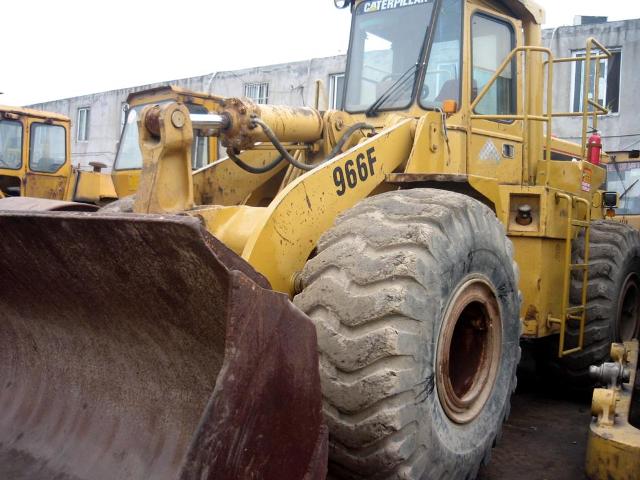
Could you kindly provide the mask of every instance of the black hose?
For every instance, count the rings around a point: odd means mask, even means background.
[[[265,173],[269,171],[274,168],[284,160],[284,156],[280,156],[270,163],[262,167],[254,167],[246,163],[233,153],[232,149],[228,148],[227,153],[228,157],[239,167],[244,170],[250,173],[257,174]]]
[[[257,117],[252,119],[254,123],[261,126],[265,134],[277,150],[282,156],[285,160],[295,167],[305,171],[309,171],[313,169],[318,166],[318,164],[310,165],[299,162],[289,154],[289,153],[279,141],[275,134],[267,124]]]
[[[363,129],[373,130],[376,128],[364,122],[360,122],[353,125],[348,129],[336,144],[331,151],[325,161],[331,160],[340,153],[342,148],[356,131]]]
[[[286,150],[270,127],[260,119],[256,117],[252,119],[256,125],[260,125],[269,140],[280,154],[278,158],[263,167],[254,167],[245,163],[230,150],[232,149],[227,149],[227,153],[230,159],[237,165],[245,171],[256,174],[264,173],[274,168],[283,160],[285,160],[295,167],[304,171],[310,171],[338,155],[343,147],[355,132],[362,129],[374,130],[376,128],[364,122],[357,123],[349,127],[333,148],[326,159],[316,164],[305,164],[298,161]]]

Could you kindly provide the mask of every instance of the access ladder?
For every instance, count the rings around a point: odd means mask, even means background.
[[[581,351],[584,343],[584,337],[589,269],[590,244],[591,205],[588,200],[558,192],[555,196],[560,200],[566,200],[568,205],[567,214],[567,229],[565,243],[564,276],[562,304],[561,310],[562,314],[560,318],[556,318],[550,315],[547,321],[560,325],[560,335],[558,351],[558,356],[560,357]],[[585,229],[584,239],[585,245],[583,263],[572,263],[573,227]],[[574,270],[582,270],[580,304],[571,307],[570,295],[571,277]],[[578,345],[571,348],[565,348],[566,329],[568,321],[579,321],[579,332]],[[579,220],[573,216],[578,209],[573,206],[578,203],[584,203],[586,212],[584,220]]]

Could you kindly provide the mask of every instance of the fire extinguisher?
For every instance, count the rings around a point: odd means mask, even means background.
[[[594,130],[591,136],[589,137],[587,145],[587,160],[591,163],[595,165],[599,165],[602,149],[602,139],[598,131]]]

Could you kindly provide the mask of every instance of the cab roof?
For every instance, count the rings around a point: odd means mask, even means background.
[[[21,107],[12,106],[0,105],[0,113],[13,113],[21,116],[38,118],[41,119],[49,119],[59,121],[68,122],[70,121],[69,117],[61,114],[39,110]]]
[[[545,19],[545,14],[544,9],[532,0],[485,0],[485,3],[501,5],[512,11],[518,19],[532,22],[538,24],[544,23]],[[368,0],[356,0],[352,3],[358,4]],[[400,2],[404,0],[383,0],[381,1],[393,2],[395,1]]]
[[[543,8],[532,0],[496,0],[497,3],[502,4],[513,11],[522,20],[528,20],[540,25],[544,23],[545,19],[545,12]]]
[[[172,85],[166,85],[130,93],[127,98],[127,103],[131,104],[141,99],[154,98],[160,96],[171,96],[176,97],[180,95],[190,97],[195,97],[203,99],[211,99],[213,95],[201,92],[197,92]]]

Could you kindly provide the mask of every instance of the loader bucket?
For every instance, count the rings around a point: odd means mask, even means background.
[[[326,429],[322,423],[315,331],[308,318],[282,294],[272,291],[264,278],[202,228],[196,217],[25,211],[0,213],[0,479],[119,479],[324,479],[326,472]]]

